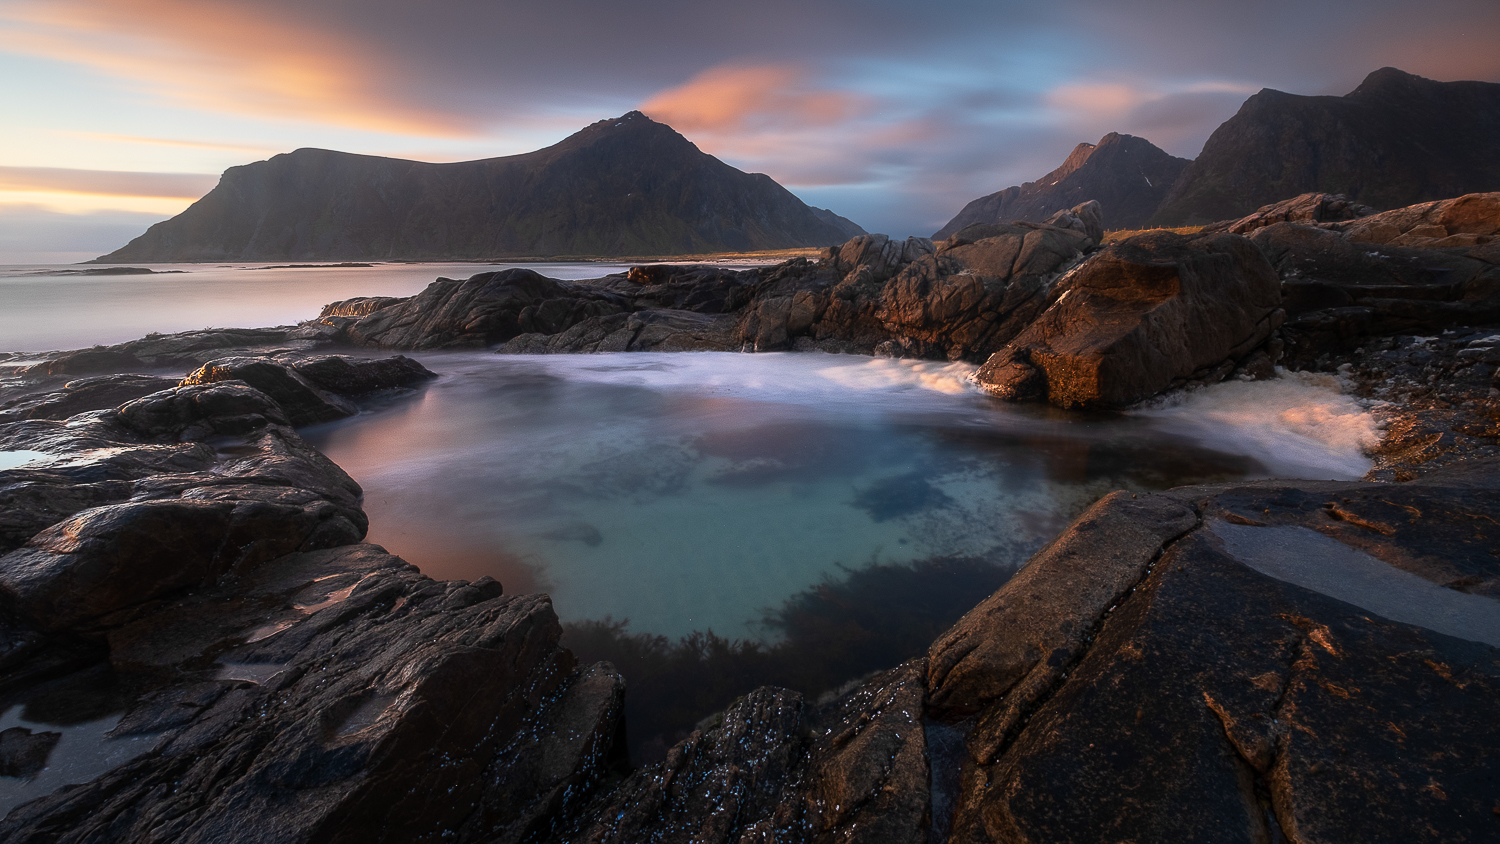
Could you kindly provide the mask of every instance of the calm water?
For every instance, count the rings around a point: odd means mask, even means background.
[[[421,356],[442,378],[421,392],[352,419],[308,429],[303,433],[364,486],[373,540],[440,578],[494,576],[513,591],[548,591],[564,621],[628,617],[632,631],[679,637],[705,628],[731,638],[764,636],[757,620],[796,593],[863,567],[956,556],[1017,563],[1105,491],[1257,476],[1356,477],[1369,467],[1359,453],[1359,427],[1366,418],[1325,383],[1232,384],[1174,405],[1122,416],[1090,417],[1006,406],[974,390],[968,365],[815,354],[634,354],[524,357],[471,353]]]
[[[1083,415],[1005,405],[974,390],[969,365],[810,354],[637,354],[524,357],[469,352],[417,356],[442,377],[412,394],[385,398],[354,418],[302,431],[365,487],[370,537],[438,578],[497,577],[509,592],[548,591],[581,660],[612,659],[631,683],[626,706],[636,760],[658,758],[699,719],[762,682],[817,692],[920,653],[939,632],[1001,584],[1018,564],[1097,497],[1116,488],[1148,490],[1195,482],[1257,477],[1353,478],[1369,469],[1361,450],[1374,442],[1371,418],[1325,377],[1222,385],[1127,414]],[[184,265],[185,274],[110,277],[46,275],[34,268],[0,268],[0,351],[63,350],[206,326],[260,327],[311,319],[326,302],[361,295],[411,295],[439,276],[461,277],[501,266],[426,264],[348,268],[262,269]],[[621,264],[528,265],[556,278],[597,278]],[[6,453],[0,460],[23,463],[31,455]]]
[[[61,350],[126,342],[153,332],[170,333],[213,327],[265,327],[291,324],[316,317],[324,304],[356,296],[409,296],[419,292],[438,277],[465,278],[476,273],[522,265],[554,278],[572,279],[595,278],[624,269],[628,265],[597,263],[491,264],[455,263],[451,264],[383,264],[370,267],[315,267],[284,269],[264,264],[140,264],[161,274],[112,276],[73,274],[101,267],[69,266],[0,266],[0,352]]]

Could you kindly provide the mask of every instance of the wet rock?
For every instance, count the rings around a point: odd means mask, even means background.
[[[357,344],[390,348],[414,349],[489,346],[529,333],[556,334],[583,320],[628,310],[623,298],[595,288],[547,278],[531,270],[519,268],[477,275],[463,281],[440,279],[416,296],[367,315],[346,328],[346,335]]]
[[[0,825],[6,841],[39,841],[64,832],[83,839],[122,838],[134,841],[304,841],[417,840],[458,834],[458,840],[523,840],[547,831],[550,821],[610,765],[621,683],[606,665],[575,672],[570,656],[557,645],[560,628],[545,596],[506,596],[481,588],[473,600],[447,601],[455,591],[423,577],[410,566],[371,545],[282,557],[225,591],[201,590],[153,612],[132,614],[111,636],[112,659],[154,662],[190,679],[143,698],[120,724],[158,733],[154,751],[107,772],[84,786],[58,791],[12,812]],[[243,631],[270,612],[279,619],[274,632],[245,644]],[[350,583],[315,611],[301,611],[339,583]],[[168,702],[191,716],[162,717]]]
[[[23,368],[19,373],[26,375],[68,375],[72,376],[136,370],[146,367],[146,363],[131,352],[116,347],[93,347],[95,348],[66,352],[50,361]]]
[[[61,734],[56,732],[33,733],[29,728],[13,727],[0,732],[0,776],[18,778],[31,778],[43,769],[53,748],[61,738]]]
[[[213,360],[188,375],[182,381],[183,386],[206,385],[232,381],[243,382],[271,398],[282,410],[292,425],[300,426],[332,421],[354,415],[358,410],[351,402],[325,390],[291,367],[272,361],[253,358],[232,357]]]
[[[320,314],[320,318],[335,317],[351,317],[356,318],[365,316],[387,307],[404,302],[407,298],[393,297],[354,297],[349,299],[337,301],[324,306]]]
[[[112,408],[136,398],[176,386],[179,379],[151,375],[120,374],[82,378],[68,381],[55,390],[27,395],[0,404],[0,423],[25,419],[64,419],[82,412]]]
[[[244,383],[225,382],[182,386],[152,394],[122,405],[118,410],[117,418],[120,424],[142,436],[158,440],[185,441],[199,440],[215,435],[243,435],[270,425],[291,425],[290,421],[280,406],[267,395]]]
[[[322,355],[316,356],[284,355],[276,358],[277,362],[289,367],[299,375],[326,391],[345,397],[362,395],[373,392],[413,387],[438,376],[416,361],[401,355],[380,359],[364,358],[339,355]]]
[[[1492,468],[1399,487],[1367,483],[1270,482],[1180,489],[1109,504],[1117,528],[1139,533],[1139,548],[1122,555],[1109,535],[1088,544],[1076,530],[1099,518],[1099,506],[1029,565],[1049,565],[1064,545],[1075,545],[1074,571],[1115,571],[1128,555],[1117,600],[1041,596],[1040,606],[1075,624],[1074,645],[1059,653],[1018,633],[1038,617],[1027,567],[990,600],[989,635],[972,614],[936,645],[930,662],[932,712],[951,719],[964,711],[945,708],[960,687],[982,704],[967,730],[962,769],[950,840],[1344,840],[1483,840],[1493,832],[1492,797],[1479,784],[1496,769],[1495,688],[1500,682],[1500,650],[1472,640],[1482,625],[1442,629],[1447,610],[1423,617],[1422,589],[1470,601],[1500,632],[1500,601],[1452,592],[1450,582],[1492,583],[1500,563],[1487,549],[1486,522],[1500,512],[1500,490]],[[1009,642],[1020,665],[1045,665],[1045,681],[1031,689],[1003,659],[989,664],[968,655]],[[1396,808],[1381,798],[1399,783],[1417,783]],[[1359,577],[1427,586],[1356,588]],[[971,677],[941,667],[967,661],[977,669]],[[1318,580],[1318,571],[1335,566],[1332,579]]]
[[[1123,407],[1154,395],[1181,379],[1226,376],[1240,360],[1267,341],[1281,322],[1279,280],[1259,249],[1248,240],[1231,234],[1191,238],[1163,232],[1138,236],[1104,249],[1058,283],[1052,305],[981,368],[976,380],[997,395],[1014,400],[1042,399],[1062,407]]]

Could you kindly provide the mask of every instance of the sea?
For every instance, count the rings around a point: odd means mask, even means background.
[[[639,762],[659,757],[699,720],[766,681],[816,695],[921,654],[929,641],[990,593],[1073,518],[1110,490],[1153,491],[1186,484],[1273,477],[1349,480],[1366,473],[1379,430],[1368,408],[1346,394],[1336,375],[1287,374],[1268,382],[1227,382],[1118,413],[1078,413],[999,402],[973,385],[973,364],[810,353],[704,353],[513,356],[470,350],[411,354],[441,377],[416,390],[369,398],[355,417],[300,431],[363,485],[372,541],[441,579],[495,577],[511,593],[546,591],[580,660],[610,659],[627,678],[631,752]],[[437,277],[459,278],[512,265],[412,264],[320,266],[148,265],[150,275],[87,275],[81,266],[0,267],[0,352],[39,352],[121,342],[153,332],[282,325],[313,318],[327,302],[353,297],[414,295]],[[624,264],[524,264],[552,278],[581,279],[622,271]]]

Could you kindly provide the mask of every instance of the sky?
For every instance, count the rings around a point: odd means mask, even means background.
[[[918,3],[889,0],[546,0],[0,0],[0,263],[80,261],[116,248],[209,191],[224,169],[306,146],[440,162],[518,154],[550,145],[595,121],[640,109],[736,168],[768,174],[806,201],[893,236],[930,235],[974,198],[1039,177],[1060,164],[1074,146],[1113,131],[1142,136],[1176,156],[1194,158],[1211,132],[1262,87],[1309,95],[1346,95],[1370,72],[1388,65],[1440,81],[1500,79],[1500,3],[1495,0],[1109,0],[928,0]]]

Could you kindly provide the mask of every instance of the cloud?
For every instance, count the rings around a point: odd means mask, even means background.
[[[6,41],[10,50],[90,67],[118,79],[129,81],[156,98],[184,107],[276,119],[292,118],[405,134],[447,135],[476,133],[482,122],[461,113],[426,107],[419,99],[400,96],[400,86],[389,86],[391,69],[383,56],[335,29],[305,27],[297,15],[270,14],[259,4],[200,0],[49,0],[19,3],[7,14]]]
[[[809,85],[809,74],[806,68],[793,65],[731,66],[711,67],[685,84],[654,96],[640,109],[652,118],[669,124],[680,131],[717,134],[772,130],[785,127],[818,128],[846,122],[866,111],[870,103],[868,98],[845,91],[821,90]]]
[[[103,196],[170,198],[175,199],[199,199],[217,184],[219,177],[215,175],[176,173],[155,173],[54,168],[0,166],[0,191],[32,191],[83,194]]]
[[[94,132],[66,131],[62,133],[76,137],[113,143],[118,143],[236,152],[246,152],[260,154],[273,154],[283,150],[273,146],[201,141]]]

